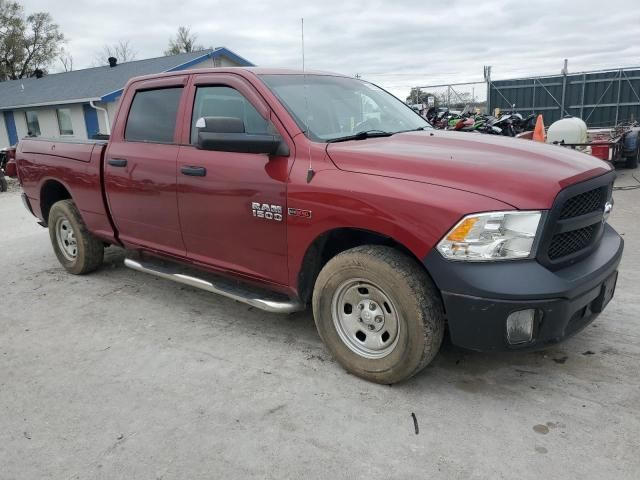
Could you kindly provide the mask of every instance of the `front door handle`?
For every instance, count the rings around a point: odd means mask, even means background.
[[[108,160],[109,165],[116,167],[124,167],[128,164],[126,159],[116,158],[112,158]]]
[[[185,166],[181,168],[181,172],[183,175],[190,176],[206,176],[206,168],[202,167],[194,166]]]

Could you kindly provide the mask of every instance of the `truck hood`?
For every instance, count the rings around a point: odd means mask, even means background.
[[[608,172],[612,169],[607,163],[592,156],[554,145],[547,145],[528,140],[475,133],[436,131],[429,130],[396,134],[390,137],[375,138],[327,144],[327,153],[339,169],[360,173],[392,177],[464,190],[496,199],[520,209],[549,209],[559,191],[567,186]]]

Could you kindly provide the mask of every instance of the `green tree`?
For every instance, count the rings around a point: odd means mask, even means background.
[[[205,49],[202,45],[196,44],[197,34],[191,32],[189,27],[179,26],[175,37],[172,37],[169,41],[169,46],[164,52],[164,56],[175,55],[181,53],[197,51]]]
[[[0,0],[0,80],[19,79],[33,75],[36,69],[44,70],[56,59],[64,41],[64,36],[59,30],[58,25],[54,23],[50,14],[46,12],[39,12],[25,16],[23,7],[15,1]]]

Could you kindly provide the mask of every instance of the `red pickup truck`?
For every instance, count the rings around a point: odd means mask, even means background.
[[[613,295],[624,241],[605,221],[613,205],[612,189],[615,173],[606,162],[568,149],[500,137],[433,130],[426,121],[386,91],[361,80],[333,74],[261,69],[211,69],[134,78],[126,85],[109,140],[76,142],[30,138],[19,141],[16,164],[26,206],[49,230],[53,248],[61,264],[72,274],[86,274],[101,266],[105,245],[125,247],[127,267],[227,296],[271,312],[294,312],[311,304],[317,328],[327,348],[349,372],[388,385],[415,375],[436,356],[447,327],[453,344],[480,351],[532,349],[557,342],[581,330],[601,312]]]

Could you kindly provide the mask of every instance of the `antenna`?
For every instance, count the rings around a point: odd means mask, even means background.
[[[304,92],[306,108],[305,123],[305,134],[308,134],[309,130],[308,124],[309,114],[309,105],[307,87],[307,80],[305,70],[305,60],[304,37],[304,19],[302,16],[301,21],[301,35],[302,57],[302,68],[304,75]],[[307,175],[307,183],[310,183],[315,174],[312,166],[311,151],[311,145],[309,142],[309,147],[308,151],[309,161]],[[308,137],[307,136],[307,141],[310,141]]]

